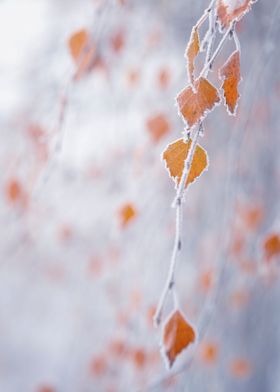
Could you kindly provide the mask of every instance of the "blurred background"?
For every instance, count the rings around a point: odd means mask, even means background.
[[[200,143],[208,152],[210,164],[208,171],[189,188],[184,206],[183,246],[177,271],[177,282],[180,305],[187,318],[197,329],[199,344],[191,355],[188,349],[178,358],[172,371],[167,371],[159,349],[161,330],[153,328],[152,317],[167,275],[175,229],[175,215],[171,205],[174,195],[174,185],[159,157],[168,143],[181,137],[183,124],[176,111],[174,97],[187,83],[186,64],[183,56],[192,27],[209,3],[203,0],[141,0],[0,0],[0,129],[2,140],[0,147],[1,176],[0,213],[1,224],[0,303],[0,390],[4,392],[116,392],[133,391],[278,392],[280,379],[280,293],[277,255],[267,257],[263,244],[268,235],[279,232],[280,151],[279,116],[280,78],[279,60],[280,4],[279,0],[259,1],[237,26],[242,49],[240,99],[237,117],[229,117],[222,104],[205,120],[205,133]],[[81,64],[73,50],[76,32],[87,38],[90,59]],[[235,46],[230,41],[215,62],[216,69],[222,65]],[[165,318],[173,305],[168,303]],[[210,75],[217,87],[221,83]]]

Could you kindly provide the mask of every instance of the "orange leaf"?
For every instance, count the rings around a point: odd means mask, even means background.
[[[225,104],[226,104],[229,114],[236,115],[237,103],[240,96],[238,92],[238,85],[241,79],[240,74],[240,51],[235,51],[228,59],[219,72],[220,79],[224,81],[222,86],[224,93]]]
[[[191,325],[187,322],[179,310],[175,310],[171,315],[166,323],[164,327],[163,336],[163,348],[168,360],[169,366],[172,366],[178,354],[190,344],[195,341],[195,332]]]
[[[230,298],[230,303],[233,307],[238,308],[240,308],[245,306],[248,304],[250,297],[248,291],[245,289],[238,289],[234,292],[233,292]]]
[[[73,59],[76,63],[77,67],[75,78],[78,79],[85,73],[90,70],[93,59],[96,54],[96,46],[90,42],[90,36],[87,30],[82,29],[71,36],[68,42],[69,49]]]
[[[217,90],[209,81],[204,78],[198,78],[194,83],[194,89],[190,85],[183,89],[176,98],[178,106],[180,112],[187,124],[189,128],[196,124],[205,117],[209,111],[213,110],[214,106],[220,102],[220,98]]]
[[[218,344],[215,342],[214,342],[208,341],[210,342],[205,342],[201,344],[200,351],[200,357],[202,361],[206,364],[212,364],[216,362],[218,357],[219,349]]]
[[[268,261],[269,261],[274,257],[280,254],[280,235],[275,233],[268,235],[265,240],[263,245],[264,249],[265,256],[267,260]]]
[[[158,84],[161,89],[165,89],[169,86],[171,78],[171,74],[170,70],[166,67],[162,67],[159,71],[157,76]]]
[[[170,124],[168,120],[164,114],[158,114],[149,118],[148,119],[146,123],[147,128],[154,142],[156,143],[170,131]]]
[[[254,205],[250,205],[241,210],[241,216],[247,229],[249,229],[253,231],[258,229],[262,222],[264,217],[264,213],[263,209],[261,205],[256,204]]]
[[[90,363],[90,370],[92,375],[96,376],[100,376],[106,372],[107,368],[107,361],[105,357],[105,355],[101,354],[100,355],[92,359]]]
[[[38,392],[55,392],[55,389],[51,386],[47,385],[43,385],[39,387],[37,391]]]
[[[233,376],[237,378],[241,378],[248,377],[250,374],[252,370],[252,368],[251,364],[247,359],[243,358],[237,358],[233,360],[232,361],[230,365],[230,371]]]
[[[257,0],[217,0],[216,6],[217,10],[217,15],[220,22],[221,28],[227,28],[234,21],[239,21],[246,13],[250,11],[251,7]]]
[[[129,203],[123,205],[119,211],[120,221],[121,221],[121,225],[123,228],[127,226],[129,222],[134,219],[136,215],[136,211],[133,205]]]
[[[199,289],[205,293],[209,292],[213,287],[214,283],[214,271],[210,269],[202,271],[199,277],[198,286]]]
[[[87,30],[83,29],[74,33],[70,38],[68,42],[69,49],[72,56],[72,57],[77,64],[78,62],[81,54],[85,48],[88,43],[89,39],[89,34]]]
[[[192,139],[189,139],[186,143],[183,138],[178,140],[169,145],[163,153],[163,159],[165,160],[167,169],[168,169],[170,175],[175,181],[177,186],[179,185],[184,168],[187,157],[192,143]],[[197,145],[195,150],[188,177],[186,183],[185,187],[194,181],[198,177],[201,175],[203,171],[207,168],[208,164],[208,160],[206,152],[201,146]]]
[[[124,48],[125,40],[125,32],[122,30],[118,30],[111,36],[110,43],[112,48],[114,52],[118,53]]]
[[[194,62],[200,50],[200,45],[199,36],[197,28],[194,27],[192,30],[190,39],[188,44],[186,50],[185,56],[187,60],[187,66],[188,76],[190,83],[194,83]]]
[[[6,185],[6,195],[9,202],[13,203],[17,202],[22,198],[23,192],[22,186],[18,180],[13,178],[12,177]]]
[[[132,350],[131,356],[132,354],[132,359],[136,367],[136,368],[141,369],[146,365],[147,361],[147,354],[142,348],[138,348],[134,350]]]

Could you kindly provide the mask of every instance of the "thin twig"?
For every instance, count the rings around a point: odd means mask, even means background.
[[[241,48],[239,40],[235,30],[233,32],[233,36],[236,48],[236,50],[240,52],[241,50]]]
[[[234,23],[232,23],[227,31],[226,31],[221,40],[215,51],[209,61],[207,61],[202,70],[199,76],[199,78],[204,77],[210,68],[210,70],[212,66],[214,61],[220,52],[229,35],[233,33],[233,27]]]
[[[200,122],[198,127],[194,134],[192,142],[189,151],[187,159],[186,159],[184,168],[180,182],[177,191],[176,196],[174,200],[172,205],[175,207],[177,205],[178,201],[178,199],[181,204],[183,198],[185,187],[186,182],[190,171],[193,158],[198,141],[199,136],[203,129],[202,123]]]
[[[209,39],[206,56],[205,63],[205,64],[209,63],[209,62],[211,59],[213,48],[214,42],[215,42],[217,27],[215,21],[215,12],[214,8],[212,8],[210,13],[209,14]],[[208,68],[208,71],[205,76],[207,77],[208,72],[210,71],[212,67],[212,63],[211,62]]]
[[[176,196],[172,204],[172,207],[176,208],[176,231],[172,255],[167,278],[154,317],[155,326],[159,326],[161,322],[162,314],[168,293],[171,291],[173,294],[174,305],[177,305],[177,297],[175,291],[175,274],[177,258],[178,253],[181,249],[182,245],[181,235],[182,229],[182,206],[185,186],[191,167],[194,155],[198,142],[199,136],[203,131],[203,126],[201,121],[194,134],[186,161],[177,191]],[[209,35],[208,44],[204,66],[201,74],[207,76],[208,73],[215,58],[221,49],[229,33],[232,32],[232,24],[229,29],[225,34],[213,55],[212,54],[214,41],[216,36],[216,30],[214,6],[214,0],[212,0],[209,6],[205,11],[195,26],[198,29],[208,16],[209,18]]]
[[[205,10],[200,19],[199,19],[194,27],[196,28],[200,28],[201,26],[206,20],[210,11],[211,11],[211,7],[210,6],[206,9]]]
[[[154,316],[154,320],[155,326],[159,326],[161,322],[162,313],[163,309],[167,296],[168,292],[172,290],[175,283],[175,270],[176,266],[177,254],[181,249],[181,230],[180,226],[182,211],[182,206],[179,202],[176,207],[176,231],[173,249],[171,260],[168,273],[167,279],[158,304],[156,312]]]
[[[159,326],[161,322],[161,318],[163,309],[167,296],[170,291],[174,291],[175,279],[175,273],[177,257],[178,252],[181,250],[182,246],[181,234],[182,230],[182,204],[186,181],[188,177],[190,170],[193,158],[198,141],[199,135],[202,128],[202,124],[200,123],[195,132],[194,135],[187,158],[185,162],[184,168],[179,185],[177,191],[176,197],[172,205],[172,206],[176,208],[176,231],[172,255],[168,274],[166,282],[160,298],[156,312],[154,316],[154,322],[156,326]]]

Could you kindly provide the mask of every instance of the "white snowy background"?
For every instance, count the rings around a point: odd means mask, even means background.
[[[163,0],[118,2],[111,0],[1,0],[0,5],[0,161],[2,166],[0,205],[1,232],[0,247],[0,392],[83,392],[170,391],[215,392],[230,391],[279,392],[280,355],[279,277],[277,263],[268,266],[264,263],[261,244],[265,234],[279,228],[280,155],[279,116],[280,79],[279,62],[280,6],[277,0],[259,1],[240,24],[239,33],[242,49],[242,70],[241,97],[237,118],[229,118],[224,107],[220,107],[206,119],[206,131],[201,143],[209,154],[210,168],[188,191],[184,209],[183,248],[177,272],[177,282],[181,308],[203,337],[202,342],[215,342],[219,354],[210,366],[197,354],[191,367],[187,366],[189,355],[188,350],[181,355],[171,373],[166,370],[159,351],[160,330],[153,329],[151,316],[165,281],[173,242],[175,220],[174,211],[170,206],[174,196],[174,186],[160,159],[160,154],[168,143],[180,137],[183,127],[174,104],[174,98],[187,82],[184,54],[191,28],[208,4],[204,1]],[[62,97],[76,68],[67,47],[70,36],[81,28],[87,29],[98,46],[105,67],[95,68],[67,89],[67,104],[60,130],[56,132]],[[170,125],[170,132],[155,144],[147,128],[147,119],[160,113],[166,117]],[[129,202],[136,209],[136,216],[125,228],[121,226],[119,210]],[[7,196],[7,187],[12,180],[20,184],[23,200],[15,203]],[[240,377],[232,370],[232,362],[239,359],[247,360],[250,370]],[[263,213],[259,223],[252,228],[245,217],[256,207]],[[112,48],[112,41],[119,32],[123,35],[123,46],[117,51]],[[221,66],[232,49],[230,43],[217,60],[216,67]],[[166,84],[159,83],[162,72],[167,75]],[[133,83],[128,76],[132,74],[137,75]]]

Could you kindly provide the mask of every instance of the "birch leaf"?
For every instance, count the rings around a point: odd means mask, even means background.
[[[228,59],[219,72],[220,79],[223,81],[222,87],[224,95],[225,104],[230,115],[235,115],[236,113],[238,100],[240,96],[238,92],[238,85],[241,79],[240,74],[240,51],[235,51]]]
[[[195,332],[191,325],[187,322],[182,314],[178,309],[171,314],[164,327],[163,336],[163,349],[168,361],[169,367],[173,367],[172,366],[177,356],[195,340]]]
[[[251,7],[257,0],[217,0],[216,5],[217,14],[220,25],[222,29],[228,28],[233,21],[239,21],[246,13],[250,11]]]
[[[185,56],[187,60],[187,66],[188,76],[190,83],[194,83],[194,62],[200,50],[200,45],[199,36],[197,28],[193,28],[192,30],[190,39],[188,44],[186,50]]]
[[[198,78],[194,83],[194,88],[190,85],[183,89],[176,98],[180,114],[182,115],[188,126],[190,128],[205,118],[208,113],[213,110],[216,104],[220,103],[220,98],[217,90],[209,81],[204,78]]]
[[[186,142],[182,139],[180,139],[167,146],[166,150],[163,153],[163,158],[165,161],[167,170],[175,182],[177,186],[179,185],[184,168],[185,164],[191,145],[192,141],[191,139]],[[191,183],[195,181],[202,173],[208,166],[208,158],[206,152],[201,146],[197,145],[195,150],[188,177],[185,186],[185,188]]]

